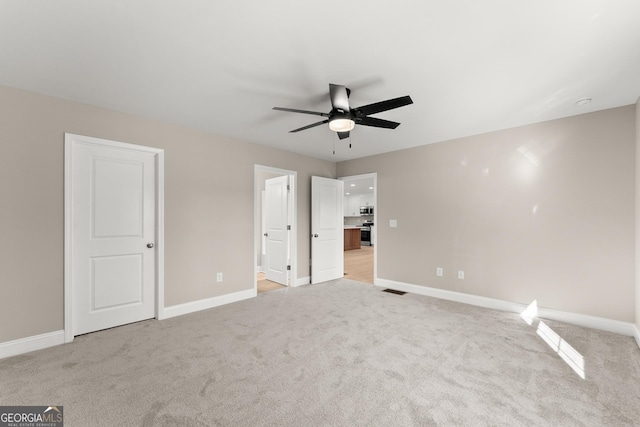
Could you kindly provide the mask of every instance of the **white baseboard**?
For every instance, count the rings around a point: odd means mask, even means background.
[[[310,284],[311,280],[311,278],[309,277],[304,277],[300,278],[297,278],[294,282],[294,287]]]
[[[65,343],[65,337],[64,330],[23,338],[8,342],[0,343],[0,359],[54,346]],[[248,290],[211,298],[178,305],[164,308],[161,312],[159,319],[164,319],[194,312],[235,302],[254,297],[258,294],[255,289]]]
[[[0,359],[26,353],[62,344],[65,342],[64,337],[64,330],[60,330],[52,332],[1,343],[0,344]]]
[[[254,288],[249,290],[241,291],[216,297],[209,298],[182,304],[172,306],[164,308],[163,319],[174,317],[195,312],[228,304],[255,297],[257,296],[257,292]]]
[[[576,313],[559,311],[550,309],[538,308],[538,317],[561,322],[589,328],[601,330],[631,337],[634,336],[634,330],[635,326],[633,323]]]
[[[522,313],[527,307],[527,305],[495,299],[463,293],[405,283],[385,279],[375,278],[375,286],[382,287],[463,303],[507,312]],[[640,347],[640,333],[633,323],[625,322],[593,316],[547,309],[538,307],[537,317],[615,333],[627,336],[634,336]]]
[[[509,312],[521,313],[528,307],[522,304],[515,303],[468,294],[421,286],[379,278],[374,280],[376,286],[398,290],[453,301]],[[634,337],[640,349],[640,331],[635,324],[592,316],[546,309],[538,307],[538,317],[616,333]],[[0,359],[59,345],[64,344],[64,331],[60,330],[35,336],[0,343]],[[257,292],[253,289],[164,308],[164,318],[168,318],[199,311],[255,297]],[[311,283],[309,276],[295,280],[295,287]]]

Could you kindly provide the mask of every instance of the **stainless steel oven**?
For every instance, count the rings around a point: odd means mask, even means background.
[[[364,226],[362,227],[361,228],[361,245],[364,246],[371,246],[371,228],[368,226]]]

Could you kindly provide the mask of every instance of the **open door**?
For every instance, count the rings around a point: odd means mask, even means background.
[[[264,205],[265,217],[265,227],[264,231],[265,239],[265,250],[264,267],[267,280],[287,285],[287,273],[289,246],[288,215],[288,208],[289,178],[287,175],[270,179],[265,181],[265,201]]]
[[[315,284],[344,277],[344,261],[343,257],[344,243],[343,202],[343,181],[313,176],[312,181],[312,200],[311,209],[312,213],[311,228],[311,283]]]

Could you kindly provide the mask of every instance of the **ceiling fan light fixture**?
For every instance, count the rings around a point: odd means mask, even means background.
[[[337,118],[329,121],[329,127],[332,131],[339,132],[347,132],[352,130],[355,126],[355,122],[348,118]]]

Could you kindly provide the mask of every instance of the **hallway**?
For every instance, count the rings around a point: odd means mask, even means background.
[[[362,246],[361,248],[347,251],[344,251],[344,270],[345,278],[358,281],[365,283],[373,284],[374,248],[373,246]]]

